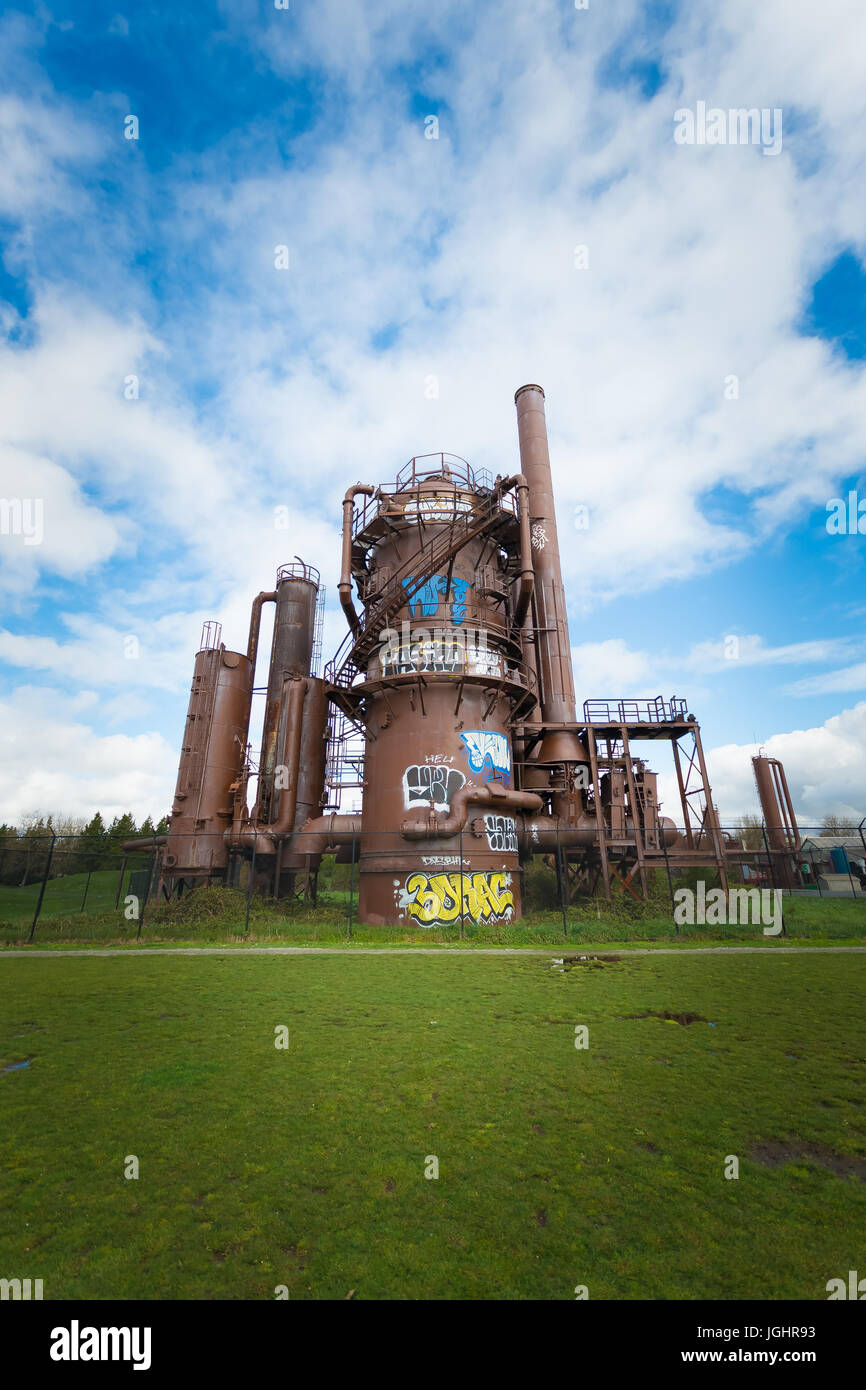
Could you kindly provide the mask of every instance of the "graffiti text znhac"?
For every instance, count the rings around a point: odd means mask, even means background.
[[[503,872],[486,873],[479,872],[471,874],[453,873],[431,875],[419,872],[407,878],[405,890],[401,897],[401,906],[408,906],[409,916],[424,926],[453,922],[460,916],[479,923],[511,920],[514,912],[514,898],[510,886],[511,876]]]

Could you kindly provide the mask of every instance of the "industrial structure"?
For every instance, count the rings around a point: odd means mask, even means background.
[[[160,845],[159,888],[166,897],[205,882],[237,883],[244,872],[268,895],[314,895],[323,854],[357,865],[360,919],[372,924],[509,921],[520,917],[522,870],[532,855],[552,856],[566,894],[622,891],[646,897],[652,873],[708,864],[724,890],[749,855],[720,830],[696,718],[683,699],[587,699],[578,718],[541,386],[527,384],[516,393],[520,470],[493,477],[446,453],[412,458],[391,484],[353,484],[344,497],[339,599],[349,628],[342,646],[320,675],[322,592],[318,573],[300,560],[279,570],[275,588],[254,598],[246,651],[226,650],[217,624],[207,623],[197,654],[170,828]],[[798,834],[783,772],[774,760],[754,760],[769,842],[766,863],[780,887],[793,883]],[[276,606],[260,751],[250,746],[250,712],[263,605]],[[656,777],[636,745],[669,745],[679,794],[678,827],[659,807]],[[345,810],[351,788],[361,807]]]

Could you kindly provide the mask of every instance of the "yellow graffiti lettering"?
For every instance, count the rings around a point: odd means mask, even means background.
[[[501,872],[490,873],[479,872],[471,875],[459,873],[429,875],[418,872],[407,879],[405,887],[405,902],[411,917],[423,925],[431,925],[437,922],[453,922],[461,912],[472,921],[483,922],[512,916],[514,909],[514,896],[507,884],[507,875]]]

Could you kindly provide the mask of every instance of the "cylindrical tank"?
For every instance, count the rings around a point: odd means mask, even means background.
[[[306,688],[303,706],[295,814],[292,829],[300,830],[306,822],[321,816],[326,770],[328,710],[327,685],[323,679],[309,677],[305,683]],[[304,866],[304,841],[301,837],[296,854],[283,853],[280,872],[291,873]],[[281,815],[282,807],[279,801],[276,807],[276,819]]]
[[[318,593],[318,573],[306,566],[294,564],[280,568],[277,575],[275,615],[261,749],[256,819],[261,823],[274,821],[274,776],[277,757],[281,716],[283,711],[284,684],[287,678],[308,676],[310,672]]]
[[[404,822],[425,819],[432,808],[446,816],[457,789],[491,783],[512,789],[513,766],[509,724],[512,703],[524,677],[518,671],[520,649],[510,641],[506,598],[517,560],[517,518],[489,488],[479,487],[467,465],[445,464],[427,471],[413,465],[383,497],[369,533],[372,545],[360,583],[370,604],[404,588],[409,599],[393,612],[381,646],[367,662],[364,711],[367,732],[358,908],[363,921],[421,926],[512,920],[520,915],[520,875],[515,817],[469,803],[462,832],[410,840],[401,832]],[[448,556],[449,538],[463,535],[490,513],[494,521]]]
[[[228,852],[223,835],[231,820],[233,808],[232,785],[241,774],[244,763],[249,722],[253,679],[253,666],[246,655],[228,650],[222,645],[202,648],[196,656],[177,783],[163,864],[165,873],[172,878],[208,877],[225,869]]]
[[[761,755],[752,759],[753,768],[773,867],[774,879],[778,886],[788,888],[794,885],[795,873],[793,856],[799,847],[799,831],[783,766],[779,760]]]

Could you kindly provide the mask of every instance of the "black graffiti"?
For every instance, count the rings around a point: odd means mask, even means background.
[[[516,852],[518,848],[515,822],[513,818],[489,814],[484,816],[485,826],[489,849],[500,852]]]
[[[423,804],[449,809],[451,797],[465,784],[466,778],[462,772],[444,765],[413,765],[405,769],[403,777],[405,807]]]

